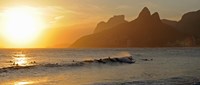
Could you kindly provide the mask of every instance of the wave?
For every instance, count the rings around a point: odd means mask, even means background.
[[[132,64],[136,62],[132,57],[133,56],[126,56],[124,57],[110,58],[110,57],[102,59],[85,60],[83,61],[74,61],[73,59],[72,63],[62,64],[56,63],[40,64],[34,64],[26,66],[19,66],[17,65],[9,67],[0,68],[0,73],[11,71],[22,69],[30,69],[38,67],[48,67],[52,68],[53,67],[78,67],[82,66],[95,65],[101,64],[106,65],[115,65],[128,64]]]

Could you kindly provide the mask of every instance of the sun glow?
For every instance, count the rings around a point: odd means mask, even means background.
[[[14,44],[15,45],[23,45],[32,43],[40,34],[43,28],[45,27],[44,20],[43,21],[40,15],[39,17],[40,11],[35,8],[31,7],[14,7],[12,8],[6,9],[3,14],[4,15],[3,34],[4,38],[10,43]]]

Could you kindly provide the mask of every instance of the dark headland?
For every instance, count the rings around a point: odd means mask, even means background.
[[[98,23],[96,28],[95,29],[93,34],[87,35],[82,37],[70,46],[72,48],[114,48],[145,47],[182,47],[191,46],[195,47],[196,46],[200,46],[200,11],[191,12],[184,14],[181,20],[179,21],[173,21],[165,19],[161,20],[158,12],[156,12],[152,14],[151,13],[147,7],[144,7],[137,18],[134,20],[130,21],[126,21],[124,15],[118,15],[111,18],[106,22],[101,21],[103,22]]]

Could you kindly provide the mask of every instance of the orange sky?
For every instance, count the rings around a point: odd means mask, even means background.
[[[175,20],[179,20],[181,15],[187,12],[196,10],[200,9],[199,5],[200,1],[198,0],[175,0],[177,1],[171,0],[158,0],[103,0],[1,0],[0,3],[0,38],[1,44],[0,42],[0,47],[7,47],[11,48],[20,47],[36,48],[51,47],[58,47],[63,46],[65,47],[74,42],[75,40],[84,35],[92,33],[93,30],[98,22],[103,21],[101,20],[105,21],[114,15],[124,14],[125,15],[127,20],[132,20],[137,17],[138,14],[142,8],[146,6],[152,11],[158,11],[160,14],[161,18],[165,18]],[[24,44],[12,44],[16,42],[13,41],[11,42],[5,40],[5,36],[3,34],[5,33],[3,25],[4,25],[5,20],[3,20],[4,16],[3,15],[5,10],[7,10],[11,8],[22,7],[22,6],[31,7],[35,9],[39,10],[37,16],[40,16],[45,24],[45,27],[37,37],[34,41]],[[16,31],[16,29],[12,29],[10,30]],[[9,34],[5,35],[9,37]],[[182,4],[177,4],[177,3],[181,3]]]

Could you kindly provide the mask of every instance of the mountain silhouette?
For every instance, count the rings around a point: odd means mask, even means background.
[[[94,31],[94,33],[95,33],[103,31],[107,29],[109,29],[115,26],[123,23],[127,23],[126,19],[125,21],[125,16],[123,15],[117,15],[119,16],[114,16],[111,18],[106,22],[103,21],[97,24],[97,26]]]
[[[137,19],[141,20],[142,21],[149,20],[151,18],[151,14],[148,8],[146,7],[144,7],[140,13]]]
[[[137,18],[136,19],[129,22],[120,23],[110,26],[106,26],[111,28],[103,28],[99,27],[104,30],[102,30],[98,32],[95,32],[92,34],[84,36],[79,39],[69,47],[76,48],[109,48],[118,47],[116,48],[123,47],[157,47],[170,46],[174,46],[174,42],[184,39],[185,35],[177,30],[171,26],[164,23],[160,20],[160,17],[158,13],[156,12],[151,15],[151,14],[148,8],[146,7],[144,7]],[[94,29],[97,30],[97,29],[98,28]]]
[[[164,19],[166,20],[162,20],[162,22],[171,26],[175,28],[181,32],[187,35],[186,39],[188,42],[188,39],[190,43],[193,43],[193,46],[200,46],[200,23],[199,25],[200,19],[200,10],[197,11],[189,12],[183,15],[180,21],[176,21],[168,20]]]
[[[179,30],[185,33],[192,35],[199,36],[200,38],[200,9],[199,11],[191,12],[184,14],[180,21],[178,22],[177,27]]]
[[[178,22],[176,21],[165,19],[163,19],[162,22],[163,23],[167,24],[177,29],[178,31],[177,24],[178,26]]]
[[[199,25],[200,19],[200,10],[192,12],[190,12],[183,15],[180,21],[176,22],[178,21],[166,20],[167,19],[162,20],[162,22],[171,26],[172,26],[182,32],[189,35],[192,35],[200,37],[200,23]]]

